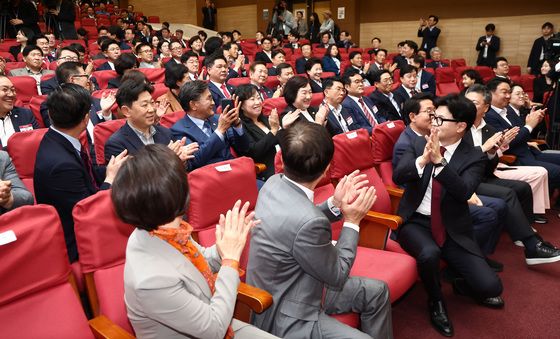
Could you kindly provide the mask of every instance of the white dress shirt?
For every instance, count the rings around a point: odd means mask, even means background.
[[[8,145],[8,141],[9,137],[15,133],[15,130],[12,123],[10,113],[8,113],[5,117],[4,119],[0,119],[0,142],[3,147],[5,147]]]

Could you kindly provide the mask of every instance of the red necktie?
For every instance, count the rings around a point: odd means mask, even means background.
[[[99,188],[97,184],[93,173],[93,169],[90,157],[88,151],[83,147],[82,147],[80,152],[80,156],[84,165],[84,167],[89,176],[90,181],[95,189],[98,190]]]
[[[224,95],[228,100],[229,98],[230,100],[231,96],[226,87],[225,83],[221,85],[221,89]]]
[[[262,86],[260,89],[261,95],[263,99],[263,100],[269,98],[266,92]]]
[[[445,243],[446,233],[441,214],[441,184],[436,180],[432,177],[432,185],[431,208],[431,229],[433,237],[439,247],[443,247],[441,246]],[[440,146],[440,152],[442,157],[446,149],[442,146]]]
[[[358,100],[364,113],[364,114],[366,117],[371,126],[374,127],[376,124],[375,120],[368,110],[363,99],[361,98]]]

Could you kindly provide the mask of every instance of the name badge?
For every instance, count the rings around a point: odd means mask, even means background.
[[[346,120],[347,124],[350,125],[354,122],[353,121],[352,117],[348,117]]]
[[[378,108],[375,106],[373,106],[373,112],[376,113],[378,112]]]
[[[429,88],[429,85],[427,84],[422,84],[421,88],[422,86],[422,89],[426,89]]]
[[[30,124],[26,124],[28,125],[23,125],[19,126],[19,130],[22,132],[31,131],[33,130],[33,126]]]

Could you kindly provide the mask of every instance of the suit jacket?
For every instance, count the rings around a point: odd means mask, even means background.
[[[260,190],[255,210],[256,216],[262,222],[252,230],[247,274],[247,282],[252,285],[264,289],[272,294],[275,303],[261,314],[253,314],[252,323],[262,329],[280,337],[293,338],[309,338],[321,311],[321,301],[324,287],[342,288],[347,279],[355,257],[359,233],[348,227],[343,227],[336,245],[332,245],[331,221],[338,219],[329,209],[326,202],[318,206],[314,205],[300,188],[287,180],[283,174],[278,174],[271,177]]]
[[[89,174],[84,167],[81,157],[71,143],[61,134],[49,128],[40,144],[37,153],[34,174],[34,188],[37,204],[48,204],[55,207],[61,219],[70,262],[75,262],[78,258],[74,229],[74,223],[72,215],[72,210],[76,203],[96,193],[97,189],[93,185]],[[104,182],[100,189],[107,189],[111,186]]]
[[[121,128],[111,135],[111,136],[107,141],[104,150],[106,163],[110,160],[111,156],[116,156],[126,149],[127,149],[129,155],[134,155],[145,146],[136,133],[135,133],[127,122]],[[154,143],[159,144],[168,145],[172,138],[170,130],[160,125],[154,125],[156,132],[153,137]]]
[[[221,260],[215,246],[204,249],[190,238],[205,258],[213,272],[218,272],[213,296],[210,290],[207,281],[196,267],[179,251],[158,237],[152,236],[146,231],[136,228],[132,233],[127,244],[124,277],[125,302],[129,319],[138,337],[161,338],[177,338],[194,337],[222,338],[231,322],[239,283],[239,274],[228,266],[220,267]],[[187,303],[190,307],[178,307]]]
[[[282,123],[282,119],[286,113],[295,111],[297,109],[292,105],[288,105],[285,109],[280,115],[279,117],[281,126],[283,127]],[[307,111],[314,120],[317,110],[315,107],[308,107]],[[295,123],[301,121],[307,121],[307,120],[303,115],[299,115],[299,117],[293,122]]]
[[[90,119],[94,126],[101,122],[105,122],[105,119],[101,118],[97,115],[97,112],[101,111],[100,99],[92,97],[91,99],[92,101],[90,109]],[[46,101],[43,101],[40,106],[40,113],[46,128],[51,126],[50,118],[48,114],[48,110],[47,106]]]
[[[303,57],[301,57],[297,59],[295,63],[296,73],[299,74],[304,74],[306,73],[305,66],[307,59]]]
[[[321,85],[320,87],[314,80],[310,79],[309,80],[312,91],[312,93],[323,93],[323,89]]]
[[[428,68],[433,68],[433,69],[445,67],[449,67],[450,65],[447,63],[439,61],[432,61],[426,64],[427,69]]]
[[[358,128],[365,128],[371,136],[373,127],[370,123],[362,109],[354,100],[347,96],[343,101],[342,104],[344,108],[353,119],[358,126]],[[370,109],[378,123],[381,123],[386,121],[385,117],[381,116],[378,109],[373,102],[369,97],[363,96],[362,98],[366,106]]]
[[[434,75],[428,72],[424,71],[422,71],[420,80],[420,84],[421,92],[428,92],[435,96],[436,94],[436,81]]]
[[[430,50],[432,49],[432,48],[437,46],[437,40],[441,32],[441,30],[437,27],[433,27],[431,31],[427,26],[425,29],[419,29],[417,35],[417,36],[422,38],[422,42],[420,46],[422,48],[427,52],[429,57]]]
[[[483,57],[485,48],[480,45],[483,42],[487,40],[485,35],[479,38],[477,42],[476,49],[477,52],[478,50],[477,66],[486,66],[493,67],[495,62],[497,53],[500,48],[500,38],[494,35],[492,37],[489,44],[486,58]]]
[[[466,141],[461,140],[450,161],[433,180],[438,180],[442,187],[441,192],[441,203],[440,208],[442,220],[446,230],[447,236],[452,238],[457,243],[466,250],[477,256],[483,257],[480,248],[474,240],[472,222],[467,201],[475,191],[482,179],[485,165],[485,155],[470,145]],[[433,164],[427,164],[421,177],[419,175],[414,161],[422,154],[427,141],[423,138],[415,138],[413,146],[405,150],[393,173],[393,181],[398,185],[407,187],[399,204],[398,213],[403,219],[403,224],[407,223],[422,201],[432,176]]]
[[[275,173],[274,160],[276,153],[276,146],[278,143],[277,137],[270,132],[266,133],[250,119],[243,117],[242,120],[244,130],[249,139],[249,147],[246,153],[240,155],[245,155],[250,157],[257,163],[264,163],[266,166],[266,170],[262,173],[260,173],[260,179],[266,180]],[[258,119],[269,128],[268,117],[261,115]]]
[[[260,51],[255,54],[255,61],[261,61],[267,63],[272,63],[272,61],[270,57],[263,51]]]
[[[497,154],[490,160],[487,155],[485,158],[486,160],[486,165],[483,179],[491,178],[495,178],[494,172],[499,162],[499,157]],[[498,131],[492,126],[487,123],[482,129],[482,144],[483,144]],[[463,138],[465,140],[470,144],[474,146],[473,136],[471,130],[469,129]],[[481,146],[474,147],[482,152]]]
[[[217,10],[216,8],[208,7],[206,7],[206,6],[202,8],[203,18],[203,27],[209,29],[214,30],[216,22]]]
[[[389,98],[379,91],[377,90],[370,93],[370,98],[379,110],[379,114],[387,120],[403,120],[406,124],[408,119],[405,117],[401,117],[400,113],[397,110],[391,102]]]
[[[519,132],[515,138],[509,143],[509,149],[504,153],[509,154],[517,155],[519,163],[523,163],[523,160],[530,160],[534,159],[534,155],[541,152],[527,146],[527,142],[531,139],[531,135],[528,129],[524,127],[524,122],[517,114],[509,109],[506,116],[512,124],[510,124],[503,119],[491,106],[485,117],[485,121],[490,125],[496,129],[496,131],[500,131],[511,128],[518,125],[520,128]]]
[[[333,72],[337,75],[339,75],[340,71],[340,67],[336,65],[336,64],[332,57],[328,56],[324,56],[322,59],[322,67],[324,72]]]
[[[27,68],[23,67],[24,68],[19,68],[11,70],[9,73],[10,76],[29,76],[29,74]],[[43,69],[40,71],[41,75],[52,74],[55,72],[53,70]]]
[[[59,13],[56,17],[56,20],[49,20],[54,26],[55,22],[58,26],[54,31],[56,37],[64,40],[71,39],[69,40],[78,39],[75,25],[76,17],[76,12],[75,7],[73,1],[69,0],[63,0],[60,6]]]
[[[59,86],[58,80],[57,80],[56,76],[55,76],[48,79],[47,80],[41,81],[40,86],[42,96],[43,95],[47,95],[56,90]]]
[[[96,71],[109,70],[113,70],[108,62],[105,62],[95,69]]]
[[[411,148],[417,138],[422,138],[415,133],[409,125],[405,129],[400,135],[394,146],[393,150],[392,165],[395,169],[401,158],[407,149]]]
[[[212,95],[212,96],[214,103],[214,112],[216,112],[218,108],[221,104],[221,100],[226,98],[221,89],[217,87],[211,82],[209,80],[208,85],[209,89]],[[226,87],[231,95],[233,95],[235,88],[234,86],[228,85],[226,82]]]
[[[276,76],[278,75],[278,71],[276,67],[275,66],[271,66],[273,67],[268,68],[268,76]]]
[[[540,59],[541,53],[544,49],[545,54],[547,51],[546,40],[541,36],[535,40],[532,46],[527,63],[527,67],[531,67],[531,74],[540,75],[540,68],[544,59],[542,60]]]
[[[326,127],[330,134],[333,136],[344,133],[342,126],[339,120],[331,110],[327,117],[327,122]],[[349,131],[360,129],[360,125],[354,120],[354,118],[347,109],[343,106],[341,106],[341,110],[340,115],[341,113],[342,118],[346,123]]]
[[[9,53],[12,54],[13,58],[12,62],[16,62],[18,58],[18,56],[22,51],[21,45],[17,45],[9,47]]]
[[[27,131],[33,129],[39,129],[40,127],[33,114],[29,109],[14,106],[10,114],[10,119],[12,123],[15,132]],[[0,150],[5,146],[0,141]]]
[[[262,86],[258,88],[259,95],[260,94],[265,99],[269,98],[273,98],[274,93],[275,91],[265,86]]]
[[[194,169],[210,164],[234,158],[229,150],[232,146],[236,152],[240,154],[245,154],[248,152],[250,141],[246,133],[239,135],[233,127],[228,129],[224,136],[224,142],[215,132],[208,136],[195,124],[187,114],[185,117],[174,124],[171,128],[172,136],[177,140],[183,137],[187,137],[187,143],[197,142],[199,145],[199,151],[194,154],[194,158],[189,161],[190,166]],[[218,116],[214,115],[208,119],[211,125],[211,129],[215,131],[218,125]]]
[[[7,181],[11,181],[11,192],[14,199],[12,209],[25,205],[33,205],[34,201],[33,195],[29,191],[20,179],[12,162],[8,153],[4,151],[0,151],[0,180]],[[3,207],[0,207],[0,214],[2,214],[8,210]]]
[[[157,102],[159,102],[163,100],[163,99],[167,99],[168,103],[170,104],[166,112],[164,113],[169,113],[183,110],[183,109],[177,98],[171,91],[172,90],[168,90],[167,92],[156,99]]]

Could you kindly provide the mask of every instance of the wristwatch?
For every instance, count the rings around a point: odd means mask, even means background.
[[[444,158],[442,158],[441,162],[437,164],[434,164],[434,168],[437,168],[446,166],[448,163],[446,159]]]

